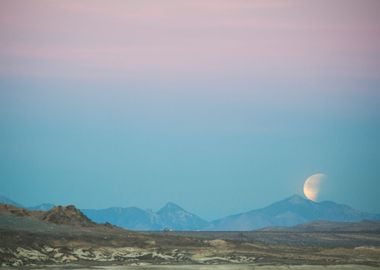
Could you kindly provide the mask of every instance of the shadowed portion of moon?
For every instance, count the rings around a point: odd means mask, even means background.
[[[317,201],[321,188],[323,184],[326,181],[327,177],[328,176],[322,173],[317,173],[307,178],[304,184],[304,188],[303,188],[305,196],[310,200],[315,201]]]

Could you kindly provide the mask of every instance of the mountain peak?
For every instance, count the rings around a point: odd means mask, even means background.
[[[205,227],[207,223],[206,221],[191,213],[185,210],[176,204],[172,202],[168,202],[166,205],[157,212],[158,217],[161,223],[164,224],[164,228],[167,228],[175,230],[189,230],[189,228],[195,229],[199,229]]]
[[[159,210],[158,213],[160,213],[168,211],[186,211],[178,205],[172,202],[167,202],[169,203],[165,203],[167,204]]]

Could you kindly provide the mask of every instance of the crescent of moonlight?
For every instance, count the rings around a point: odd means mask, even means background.
[[[324,182],[327,177],[325,174],[321,173],[316,173],[318,174],[315,174],[306,179],[303,189],[305,195],[308,199],[313,201],[317,201],[319,193],[320,193],[322,183]]]

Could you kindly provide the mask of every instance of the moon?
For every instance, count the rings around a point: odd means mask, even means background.
[[[317,201],[322,185],[325,181],[327,179],[327,175],[326,175],[322,173],[318,173],[313,175],[312,175],[308,178],[305,180],[303,190],[305,195],[308,199],[313,201]]]

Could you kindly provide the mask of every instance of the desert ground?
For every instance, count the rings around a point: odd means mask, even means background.
[[[236,232],[135,232],[115,227],[109,224],[95,224],[74,207],[58,208],[48,212],[29,212],[23,209],[4,206],[0,216],[0,267],[6,269],[11,267],[39,269],[158,269],[266,269],[375,269],[380,267],[380,231],[376,229],[369,231],[364,230],[346,231],[310,231],[276,230]]]

